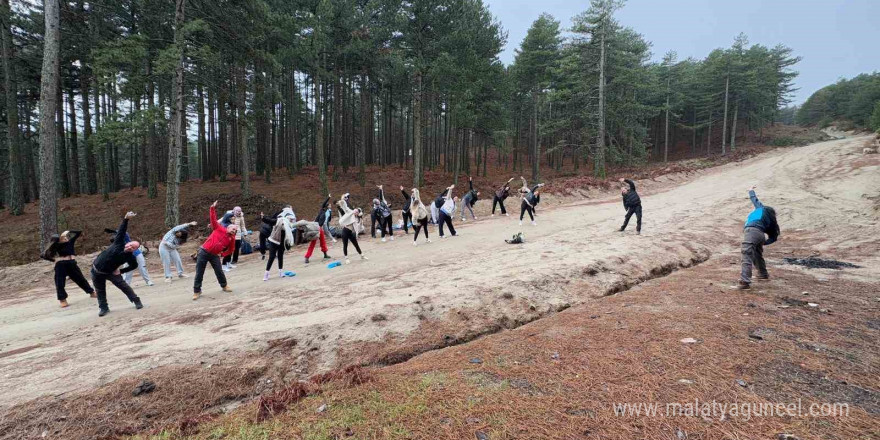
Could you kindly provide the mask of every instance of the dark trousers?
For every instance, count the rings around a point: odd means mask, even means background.
[[[627,211],[624,222],[620,231],[625,230],[633,214],[635,214],[637,219],[637,231],[640,232],[642,224],[642,208],[640,204],[634,207],[630,207]]]
[[[234,264],[238,262],[239,253],[242,241],[241,239],[236,239],[234,243],[234,250],[232,254],[228,256],[224,257],[222,263],[225,264],[230,262]]]
[[[528,212],[529,215],[531,220],[534,221],[534,208],[530,205],[524,200],[523,200],[521,204],[521,208],[520,221],[522,221],[526,212]]]
[[[261,255],[266,256],[268,234],[265,234],[261,231],[259,235],[259,241],[260,251]]]
[[[424,230],[424,234],[427,240],[428,238],[428,221],[427,217],[417,221],[413,226],[415,234],[413,240],[416,241],[418,237],[421,230]]]
[[[500,198],[496,195],[495,195],[493,199],[492,215],[493,213],[494,215],[496,208],[496,206],[500,206],[500,210],[502,215],[506,215],[506,210],[504,204],[504,199]]]
[[[91,271],[92,280],[97,294],[99,309],[104,310],[108,309],[106,290],[106,283],[108,280],[121,291],[125,294],[129,301],[133,303],[140,302],[139,297],[135,294],[133,290],[124,280],[122,275],[99,273],[93,269]]]
[[[278,262],[278,268],[280,271],[283,267],[283,254],[285,249],[283,244],[276,244],[272,242],[268,242],[268,246],[269,256],[266,266],[266,271],[270,270],[275,259],[277,258]]]
[[[764,232],[755,227],[749,227],[744,229],[744,237],[741,246],[742,259],[741,268],[741,281],[751,284],[752,272],[753,266],[757,269],[760,276],[765,278],[769,276],[763,256],[763,244],[766,238]]]
[[[359,254],[362,253],[358,243],[356,234],[348,227],[342,228],[342,232],[343,248],[344,256],[347,256],[348,245],[349,241],[351,242]]]
[[[55,265],[55,281],[57,298],[59,301],[66,300],[68,296],[65,288],[66,284],[66,280],[68,277],[74,282],[83,290],[88,294],[94,293],[94,289],[91,287],[79,268],[75,260],[58,260]]]
[[[387,235],[393,235],[393,220],[391,215],[381,218],[380,225],[381,235],[383,238]]]
[[[412,212],[403,211],[402,213],[403,227],[405,231],[406,234],[408,234],[408,222],[412,222],[413,224],[414,229],[415,227],[415,222],[413,222]]]
[[[452,220],[450,215],[441,210],[440,209],[439,220],[439,234],[442,238],[444,235],[444,224],[448,226],[451,235],[455,236],[456,232],[454,227],[452,223]]]
[[[218,281],[221,287],[226,287],[227,281],[224,273],[222,269],[221,260],[219,256],[211,254],[201,248],[200,248],[198,252],[196,263],[196,272],[193,286],[194,293],[201,293],[202,284],[207,264],[211,265]]]

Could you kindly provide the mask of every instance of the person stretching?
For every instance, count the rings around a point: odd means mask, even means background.
[[[41,255],[42,258],[51,262],[55,262],[54,270],[55,276],[56,295],[62,309],[69,306],[67,300],[68,295],[65,288],[68,277],[93,298],[97,298],[95,291],[85,278],[77,264],[75,257],[75,243],[82,233],[81,231],[65,231],[60,234],[53,234],[50,240],[50,243]]]
[[[387,234],[392,242],[394,240],[392,211],[391,210],[390,205],[385,198],[383,185],[376,186],[379,190],[377,200],[379,201],[378,208],[378,212],[380,216],[380,220],[379,224],[382,232],[382,242],[386,241],[386,236]]]
[[[133,252],[138,264],[138,270],[145,282],[146,286],[154,286],[146,266],[145,258],[139,246]],[[123,276],[124,281],[130,285],[132,284],[133,278],[133,271],[126,271]],[[125,232],[124,237],[125,243],[133,242],[129,234]]]
[[[94,261],[91,270],[92,282],[97,292],[99,311],[99,317],[105,316],[109,311],[106,292],[106,284],[108,280],[121,291],[134,304],[136,309],[143,309],[142,303],[129,284],[124,281],[121,274],[130,272],[138,268],[138,260],[133,254],[141,245],[136,241],[125,241],[129,219],[137,215],[133,212],[128,212],[125,216],[117,231],[113,241],[104,251],[100,253]],[[126,268],[119,268],[127,263]]]
[[[172,263],[176,266],[179,278],[184,278],[188,277],[184,272],[183,264],[178,249],[182,245],[188,240],[189,233],[188,228],[198,224],[194,221],[189,223],[180,225],[173,228],[164,235],[159,247],[159,253],[164,269],[165,282],[173,282],[171,267]]]
[[[408,235],[409,224],[412,224],[415,228],[415,223],[413,220],[413,216],[411,210],[411,200],[410,195],[406,193],[403,186],[400,186],[400,191],[404,198],[404,201],[401,215],[402,217],[402,223],[404,231]]]
[[[474,190],[471,176],[468,180],[469,186],[469,190],[462,199],[460,209],[461,219],[463,222],[466,221],[465,216],[465,208],[469,211],[473,219],[476,220],[477,218],[474,213],[473,209],[472,209],[478,199],[479,194],[481,193]]]
[[[331,194],[328,194],[326,199],[323,202],[320,209],[315,221],[323,228],[325,232],[325,236],[330,236],[333,243],[336,243],[336,239],[333,236],[330,229],[330,225],[332,216],[332,210],[329,205],[331,197]]]
[[[269,238],[275,225],[280,211],[270,216],[267,217],[262,211],[257,219],[260,223],[259,240],[259,249],[261,256],[261,260],[265,260],[266,256],[268,236]]]
[[[447,225],[452,236],[456,236],[457,234],[451,220],[455,211],[455,205],[459,198],[452,196],[452,191],[456,185],[452,185],[444,192],[443,203],[439,208],[439,234],[441,239],[445,238],[444,231],[444,224]]]
[[[221,287],[224,292],[232,292],[221,266],[221,257],[232,255],[235,244],[235,239],[238,227],[233,224],[224,227],[217,219],[216,210],[217,200],[209,208],[210,223],[212,232],[200,248],[197,255],[193,292],[193,300],[197,300],[200,296],[202,291],[202,283],[206,266],[210,264]]]
[[[752,270],[753,266],[757,266],[758,272],[757,279],[761,281],[769,281],[769,275],[763,255],[763,246],[770,245],[778,240],[780,233],[775,211],[772,207],[764,206],[757,197],[754,185],[749,192],[749,197],[755,209],[747,217],[744,227],[744,236],[741,246],[741,276],[736,287],[741,290],[750,289]]]
[[[530,189],[528,186],[527,181],[521,176],[523,187],[519,190],[522,195],[521,210],[519,225],[522,225],[522,221],[526,212],[528,212],[533,226],[536,226],[535,215],[535,209],[540,200],[540,191],[544,184],[542,183],[536,185]]]
[[[415,222],[413,223],[413,227],[415,234],[413,240],[413,245],[416,246],[420,230],[424,230],[424,234],[426,239],[426,243],[432,243],[428,236],[428,211],[425,206],[421,201],[419,192],[417,188],[412,188],[412,196],[408,204],[410,211],[415,217]]]
[[[353,210],[348,206],[346,197],[345,196],[336,203],[338,207],[343,213],[339,220],[339,225],[342,230],[343,250],[346,265],[351,262],[347,257],[348,243],[351,242],[363,260],[369,260],[362,252],[357,241],[358,225],[361,221],[362,211],[359,207]]]
[[[509,197],[510,191],[510,182],[514,180],[514,178],[510,178],[506,183],[496,190],[493,197],[492,216],[496,215],[495,214],[496,206],[500,206],[501,215],[510,216],[508,215],[504,205],[504,200]]]
[[[263,280],[268,282],[270,270],[275,259],[277,258],[278,262],[279,277],[284,278],[283,263],[283,252],[294,245],[294,236],[292,228],[292,224],[295,220],[295,216],[291,208],[284,208],[278,215],[276,222],[268,239],[268,249],[269,255]]]
[[[242,240],[247,230],[244,215],[241,207],[235,206],[232,211],[227,213],[224,217],[224,221],[229,225],[234,225],[237,227],[237,231],[234,244],[234,249],[232,253],[224,258],[223,262],[225,266],[222,270],[229,271],[235,268],[238,261]]]
[[[628,179],[621,178],[619,182],[628,184],[628,187],[622,187],[621,190],[624,208],[627,211],[624,222],[619,231],[622,232],[626,229],[632,215],[635,214],[637,219],[637,235],[640,235],[642,223],[642,208],[639,196],[638,196],[634,182]]]
[[[292,225],[295,229],[299,231],[300,235],[304,241],[311,242],[305,256],[305,263],[308,264],[311,257],[318,242],[320,242],[321,249],[324,259],[328,259],[332,258],[328,254],[328,248],[326,242],[325,234],[323,228],[316,222],[311,222],[304,220],[300,220]]]

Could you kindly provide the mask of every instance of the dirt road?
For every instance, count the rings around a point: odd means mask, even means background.
[[[474,334],[495,326],[512,326],[596,297],[623,290],[641,281],[707,260],[714,253],[737,248],[743,219],[751,209],[746,190],[754,184],[763,202],[777,208],[785,236],[809,236],[811,245],[799,257],[834,249],[849,249],[850,260],[864,267],[849,272],[855,277],[875,281],[880,270],[880,256],[859,250],[878,240],[877,205],[880,194],[880,157],[860,155],[865,137],[855,137],[790,149],[782,149],[689,176],[674,176],[638,184],[645,212],[643,235],[615,232],[625,214],[616,193],[539,209],[538,226],[518,225],[518,218],[486,218],[487,201],[481,201],[480,221],[459,225],[460,236],[441,240],[431,228],[433,243],[413,247],[408,236],[386,243],[364,241],[363,247],[370,260],[332,269],[318,261],[305,268],[300,248],[287,254],[285,268],[297,272],[296,278],[262,281],[263,263],[252,255],[228,276],[234,293],[221,293],[212,275],[207,273],[203,299],[191,301],[191,279],[167,284],[160,282],[150,289],[136,279],[136,288],[146,307],[138,312],[113,288],[108,292],[111,314],[99,320],[95,303],[76,290],[67,309],[58,309],[50,278],[40,280],[29,290],[3,296],[0,302],[0,387],[5,392],[0,409],[39,397],[88,390],[122,376],[164,365],[187,365],[216,362],[246,354],[260,355],[271,341],[292,340],[285,354],[290,376],[308,374],[335,366],[344,353],[346,362],[361,355],[339,350],[377,341],[407,338],[425,321],[463,319]],[[502,241],[521,230],[527,244],[512,247]],[[331,256],[342,257],[340,242],[331,248]],[[730,267],[732,281],[738,268]]]

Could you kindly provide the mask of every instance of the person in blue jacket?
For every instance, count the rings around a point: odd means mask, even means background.
[[[771,207],[763,205],[757,197],[754,185],[749,192],[749,197],[755,209],[747,217],[744,227],[744,236],[741,247],[742,261],[741,276],[736,287],[741,290],[749,289],[752,281],[752,274],[753,266],[757,267],[758,272],[757,279],[763,281],[769,280],[769,276],[763,256],[763,246],[776,242],[780,233],[775,210]]]

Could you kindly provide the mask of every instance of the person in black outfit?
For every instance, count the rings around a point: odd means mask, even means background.
[[[93,263],[91,270],[92,281],[97,292],[99,311],[99,317],[105,316],[109,311],[106,294],[106,284],[108,280],[125,294],[129,300],[135,305],[136,309],[144,308],[139,298],[124,280],[121,274],[134,270],[139,266],[133,252],[140,247],[140,243],[133,241],[125,243],[125,237],[129,220],[137,214],[133,212],[128,212],[117,230],[116,236],[110,246],[100,253]],[[126,263],[127,267],[120,269]]]
[[[625,221],[619,230],[620,232],[624,232],[633,214],[635,214],[637,219],[637,235],[640,235],[642,223],[642,208],[639,195],[638,196],[634,182],[628,179],[621,178],[619,182],[628,184],[628,187],[622,187],[621,191],[622,193],[623,205],[626,211]]]
[[[50,244],[41,255],[42,258],[55,263],[55,281],[57,298],[62,308],[68,307],[67,299],[68,295],[65,288],[68,277],[78,285],[83,290],[93,298],[97,298],[95,292],[82,273],[75,259],[75,243],[82,233],[81,231],[65,231],[60,234],[53,234],[50,240]]]
[[[502,215],[508,216],[507,212],[504,205],[504,200],[508,198],[510,193],[510,182],[514,180],[512,177],[506,183],[496,190],[493,198],[492,215],[493,217],[495,214],[496,206],[500,206],[500,210]]]
[[[335,244],[336,240],[333,236],[331,232],[330,227],[332,216],[332,209],[330,208],[330,204],[331,194],[328,194],[326,199],[324,200],[318,213],[315,220],[324,231],[326,237],[330,237]]]
[[[377,200],[379,201],[378,208],[378,213],[380,220],[379,224],[381,229],[382,241],[386,240],[386,235],[389,236],[392,241],[394,240],[392,211],[391,210],[390,205],[385,198],[384,193],[383,185],[378,185],[378,196]]]
[[[266,260],[267,240],[271,233],[276,223],[280,211],[269,217],[265,216],[261,211],[259,219],[261,225],[259,235],[259,249],[261,256],[261,260]]]
[[[402,211],[402,215],[403,227],[408,236],[408,232],[409,224],[412,223],[415,229],[415,224],[413,221],[413,217],[411,211],[411,199],[409,194],[405,190],[403,186],[400,186],[400,190],[404,198],[404,202]]]
[[[535,218],[537,205],[540,203],[540,191],[544,184],[542,183],[529,188],[526,180],[521,176],[523,187],[519,190],[522,196],[520,220],[519,224],[522,225],[522,221],[526,212],[529,214],[533,226],[536,226]]]

